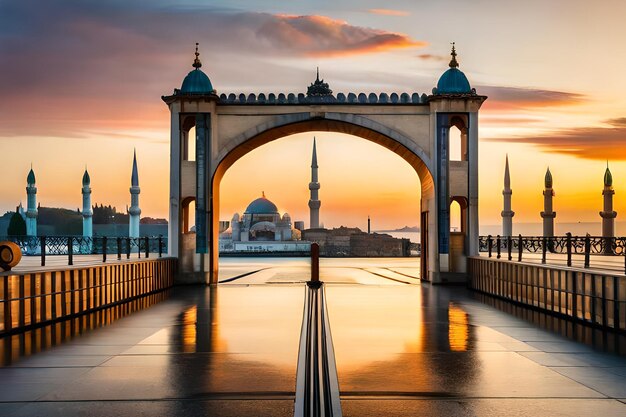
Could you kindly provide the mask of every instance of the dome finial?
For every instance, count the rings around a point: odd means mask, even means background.
[[[264,191],[262,191],[262,198],[266,198],[265,195]]]
[[[200,55],[198,50],[199,46],[199,44],[200,43],[196,42],[195,54],[195,58],[193,63],[192,66],[197,69],[199,69],[202,65],[201,60],[200,62],[199,55]]]
[[[456,59],[457,54],[455,50],[455,42],[452,42],[452,49],[451,54],[452,58],[449,64],[449,67],[452,68],[458,68],[459,65]]]

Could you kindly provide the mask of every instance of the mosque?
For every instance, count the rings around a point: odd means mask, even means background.
[[[285,213],[281,216],[276,205],[266,197],[263,191],[261,196],[250,203],[240,217],[239,213],[234,214],[230,223],[230,229],[220,234],[220,254],[247,252],[308,252],[310,248],[310,242],[300,241],[300,233],[304,228],[304,222],[300,221],[293,223],[289,214]],[[313,144],[311,170],[311,181],[309,185],[311,196],[308,204],[310,209],[310,228],[315,229],[319,228],[319,211],[321,204],[319,197],[318,167],[317,163],[316,142],[314,137]]]

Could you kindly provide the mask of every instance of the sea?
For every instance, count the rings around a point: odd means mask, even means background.
[[[601,222],[591,222],[561,223],[555,222],[555,235],[562,236],[569,232],[574,236],[583,236],[588,233],[592,236],[601,236]],[[517,223],[513,222],[513,235],[521,234],[524,236],[541,236],[543,232],[543,226],[541,222],[533,223]],[[376,232],[388,234],[396,238],[406,238],[413,242],[420,242],[420,232]],[[480,225],[480,235],[491,235],[495,236],[502,233],[502,227],[499,223],[498,225]],[[616,222],[616,236],[626,236],[626,222]]]

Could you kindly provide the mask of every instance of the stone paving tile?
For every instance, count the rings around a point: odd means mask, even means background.
[[[570,367],[555,367],[550,369],[552,369],[559,373],[603,394],[615,398],[626,398],[626,377],[606,371],[611,368]]]
[[[607,355],[599,355],[592,353],[559,353],[537,352],[520,352],[520,354],[542,365],[550,367],[568,366],[569,367],[575,366],[588,367],[625,367],[624,370],[626,370],[626,358],[622,357]]]
[[[376,417],[380,416],[391,417],[422,416],[436,417],[440,416],[469,417],[499,417],[503,416],[512,417],[544,416],[555,417],[572,417],[623,416],[626,412],[626,405],[618,401],[607,399],[470,399],[463,398],[456,399],[381,399],[373,397],[368,399],[360,399],[342,398],[343,417]]]
[[[113,356],[91,355],[72,356],[64,355],[44,354],[46,355],[37,355],[21,359],[13,366],[26,367],[55,368],[62,367],[93,367],[102,364],[111,358]]]
[[[513,352],[460,352],[450,353],[397,354],[387,361],[373,362],[352,368],[339,366],[339,384],[342,392],[390,392],[446,393],[446,395],[484,397],[582,397],[591,398],[603,396],[599,393]],[[341,357],[336,358],[341,364]]]
[[[560,340],[558,341],[529,341],[527,342],[529,345],[538,349],[541,351],[549,353],[589,353],[593,351],[587,346],[569,341],[565,340]]]
[[[239,417],[248,415],[258,417],[293,417],[293,399],[245,399],[241,400],[144,401],[50,402],[23,404],[18,407],[8,408],[9,414],[1,414],[5,417],[31,417],[36,416],[57,417],[78,416],[101,417],[124,416],[177,417]]]

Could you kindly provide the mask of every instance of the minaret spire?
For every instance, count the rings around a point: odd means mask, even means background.
[[[27,179],[27,185],[26,189],[27,195],[26,227],[26,232],[27,236],[37,236],[37,217],[38,215],[36,193],[37,195],[36,179],[31,162],[31,168],[28,174]]]
[[[82,190],[81,190],[83,201],[83,208],[82,212],[83,220],[83,237],[93,237],[93,231],[92,220],[93,212],[91,202],[91,196],[90,177],[86,165],[82,180]]]
[[[554,236],[554,219],[556,216],[556,212],[553,211],[553,198],[555,195],[553,188],[553,182],[552,175],[548,166],[544,180],[544,184],[545,188],[543,192],[544,198],[544,210],[540,214],[543,219],[543,235],[546,237],[550,237]]]
[[[129,218],[129,237],[139,237],[139,227],[141,210],[139,206],[139,199],[140,189],[139,185],[137,164],[136,155],[136,150],[134,150],[130,192],[131,196],[131,205],[128,210]]]
[[[512,218],[515,213],[511,209],[511,201],[512,191],[510,185],[510,175],[509,170],[508,153],[506,157],[504,178],[503,201],[503,211],[501,212],[502,220],[502,236],[507,237],[512,235]]]
[[[309,184],[310,195],[310,199],[308,203],[310,210],[310,229],[319,228],[319,209],[321,205],[321,201],[319,199],[319,194],[320,184],[318,181],[318,171],[316,147],[316,140],[314,136],[312,156],[311,171],[311,181]]]
[[[613,196],[615,192],[612,185],[613,180],[607,161],[607,165],[604,176],[604,187],[602,192],[603,198],[603,210],[599,213],[602,219],[602,237],[607,238],[613,238],[615,234],[614,224],[617,212],[613,210]],[[605,247],[606,253],[612,254],[612,245],[608,243]]]

